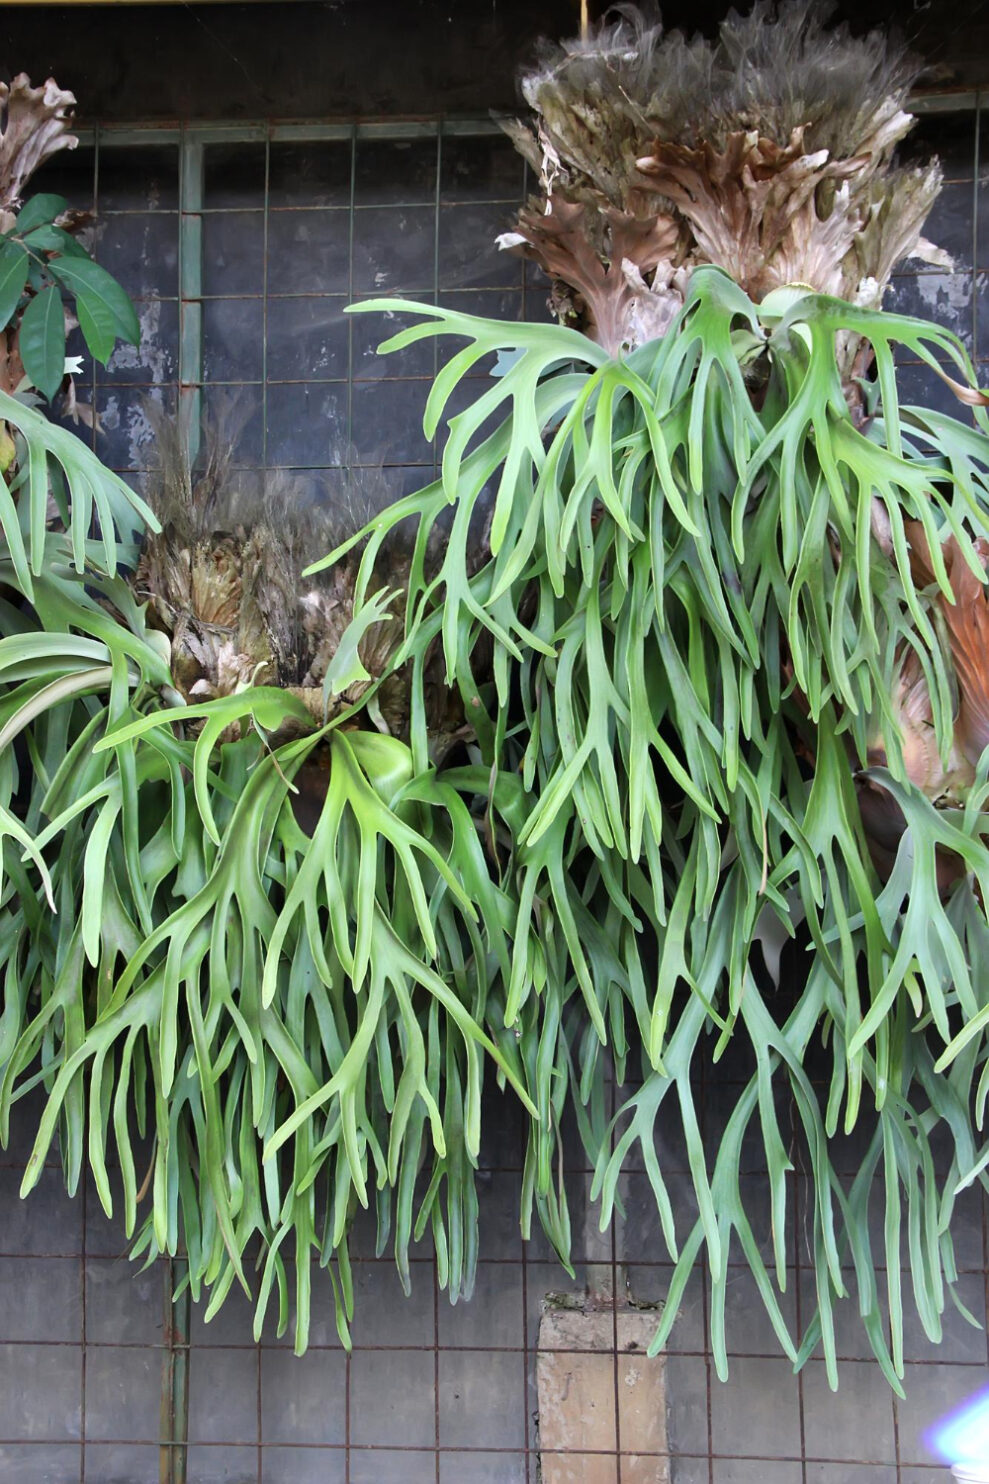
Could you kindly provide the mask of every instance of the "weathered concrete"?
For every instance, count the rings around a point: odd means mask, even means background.
[[[593,1309],[547,1307],[541,1319],[538,1344],[537,1377],[542,1484],[618,1484],[618,1453],[621,1457],[621,1484],[668,1484],[664,1357],[649,1358],[646,1352],[656,1328],[656,1312],[608,1307]]]

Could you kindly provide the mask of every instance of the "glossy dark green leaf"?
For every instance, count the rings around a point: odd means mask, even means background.
[[[21,244],[15,241],[6,241],[0,247],[0,328],[6,326],[10,321],[23,294],[28,272],[28,254]]]
[[[25,371],[31,382],[48,398],[52,398],[63,380],[65,356],[65,315],[61,295],[56,287],[47,287],[33,297],[24,312],[19,329],[18,345]]]

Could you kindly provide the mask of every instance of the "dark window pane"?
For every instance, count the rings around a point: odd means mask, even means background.
[[[97,380],[108,383],[159,384],[174,380],[178,375],[179,307],[176,301],[148,298],[137,302],[136,307],[141,333],[138,347],[118,342],[106,368],[97,365]]]
[[[268,329],[267,374],[270,381],[341,378],[348,374],[348,323],[343,313],[346,297],[321,297],[273,298],[268,301]]]
[[[141,211],[158,210],[173,211],[178,209],[178,151],[176,146],[160,146],[116,147],[105,145],[99,149],[98,172],[98,204],[101,211]]]
[[[261,144],[218,144],[207,146],[204,152],[204,181],[203,204],[205,208],[224,208],[259,205],[263,200],[265,177],[265,146]]]
[[[347,139],[295,145],[274,143],[270,147],[269,182],[269,199],[271,207],[296,206],[348,206],[350,200],[351,142]]]
[[[414,342],[405,348],[382,355],[378,353],[378,346],[415,321],[409,315],[386,311],[352,315],[353,355],[353,372],[355,379],[368,379],[423,376],[431,376],[435,365],[435,348],[432,340],[426,339]],[[456,348],[462,348],[464,342],[458,339]],[[424,293],[423,298],[433,297]]]
[[[267,400],[268,441],[267,460],[269,465],[325,466],[344,464],[347,460],[347,388],[345,383],[317,383],[313,384],[277,384],[269,386]]]
[[[415,380],[366,382],[355,384],[353,391],[353,442],[363,461],[378,461],[389,465],[432,461],[432,449],[424,434],[422,422],[431,383],[428,379]]]
[[[262,374],[263,322],[263,302],[259,299],[219,299],[206,302],[203,307],[203,347],[204,379],[211,381],[260,381]]]
[[[379,205],[393,203],[428,203],[434,200],[436,187],[437,141],[433,139],[407,140],[358,139],[355,184],[355,202],[360,205]]]
[[[93,205],[95,185],[95,151],[89,147],[79,146],[73,150],[65,148],[48,159],[31,178],[25,191],[25,200],[36,194],[51,193],[63,195],[71,206],[80,209],[90,209]]]
[[[421,293],[432,290],[434,278],[433,250],[435,214],[431,207],[373,208],[359,210],[355,215],[353,281],[355,293]]]
[[[496,237],[511,228],[512,220],[511,207],[498,205],[465,204],[442,207],[440,215],[439,240],[439,280],[441,287],[447,289],[481,287],[522,287],[522,258],[497,248]]]
[[[212,383],[204,388],[203,397],[204,416],[216,426],[232,447],[231,467],[236,468],[256,468],[263,462],[263,406],[262,389],[258,386],[229,386]]]
[[[143,212],[101,217],[97,223],[94,236],[94,256],[122,285],[131,296],[151,296],[176,297],[178,292],[178,214]]]
[[[269,295],[314,292],[346,292],[348,287],[349,243],[349,221],[347,212],[327,210],[304,211],[295,210],[271,213],[268,229]]]
[[[442,196],[444,200],[459,201],[494,199],[520,200],[523,192],[524,162],[507,137],[500,134],[496,136],[444,136],[442,147]]]
[[[264,218],[262,212],[237,212],[204,216],[203,221],[203,288],[207,295],[226,295],[261,294],[264,283]]]

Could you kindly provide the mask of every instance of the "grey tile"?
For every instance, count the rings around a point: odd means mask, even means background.
[[[336,1350],[340,1347],[332,1284],[329,1274],[313,1263],[310,1279],[309,1347]],[[296,1323],[296,1278],[294,1265],[290,1263],[287,1267],[288,1299],[287,1325],[280,1337],[277,1333],[278,1305],[275,1299],[269,1302],[261,1344],[293,1349],[295,1345]]]
[[[85,1448],[86,1479],[98,1480],[98,1484],[159,1484],[160,1475],[161,1451],[157,1445],[134,1443],[110,1443],[106,1444],[87,1444]],[[206,1484],[198,1476],[190,1472],[189,1478],[197,1484]]]
[[[13,1257],[0,1259],[0,1341],[31,1340],[82,1342],[82,1282],[80,1261],[75,1258],[45,1258]]]
[[[526,1461],[524,1453],[479,1451],[467,1453],[440,1453],[440,1484],[526,1484]]]
[[[873,1359],[872,1348],[860,1314],[854,1272],[845,1270],[844,1279],[848,1292],[845,1298],[832,1298],[836,1349],[840,1359],[868,1361]],[[800,1276],[802,1319],[805,1332],[817,1311],[816,1284],[812,1273],[802,1269]],[[877,1280],[884,1332],[890,1336],[884,1291],[884,1275],[880,1273]],[[824,1354],[820,1343],[813,1354],[819,1358]]]
[[[524,1446],[525,1365],[521,1354],[478,1351],[466,1351],[455,1353],[440,1353],[439,1380],[440,1444],[445,1448],[519,1448]]]
[[[896,1466],[860,1465],[844,1463],[807,1463],[806,1468],[806,1484],[899,1484]]]
[[[924,236],[949,253],[957,269],[971,268],[973,258],[973,189],[968,183],[948,183],[943,186],[925,223]]]
[[[983,1244],[983,1206],[984,1194],[981,1187],[977,1184],[959,1193],[955,1200],[952,1212],[950,1229],[956,1265],[959,1271],[982,1271],[987,1261]]]
[[[346,1454],[344,1449],[275,1447],[262,1449],[261,1484],[343,1484],[346,1477]]]
[[[86,1261],[86,1332],[88,1341],[100,1343],[127,1343],[153,1346],[164,1343],[165,1301],[164,1272],[160,1264],[144,1269],[137,1263],[123,1259],[93,1257]]]
[[[194,1348],[220,1346],[253,1347],[254,1300],[245,1295],[239,1284],[235,1281],[220,1308],[207,1321],[206,1316],[210,1296],[205,1293],[199,1303],[193,1303],[191,1310],[190,1339]]]
[[[416,1451],[385,1449],[370,1450],[352,1449],[350,1455],[350,1484],[436,1484],[436,1454],[432,1449]]]
[[[800,1484],[800,1465],[792,1461],[785,1461],[729,1459],[719,1459],[714,1461],[713,1484]],[[674,1479],[679,1477],[675,1472]],[[701,1473],[700,1478],[706,1477]]]
[[[773,1359],[737,1359],[730,1362],[728,1379],[722,1383],[712,1374],[711,1411],[713,1446],[715,1453],[726,1455],[800,1456],[799,1386],[788,1361]]]
[[[430,1353],[381,1350],[354,1352],[351,1363],[350,1399],[351,1443],[357,1447],[372,1445],[403,1447],[432,1447],[435,1440],[435,1397],[433,1357]]]
[[[86,1353],[86,1439],[110,1442],[121,1440],[157,1442],[159,1438],[162,1371],[165,1353],[162,1349],[110,1346],[89,1346]]]
[[[928,1464],[935,1462],[935,1457],[925,1444],[925,1434],[932,1425],[985,1386],[989,1378],[989,1371],[975,1367],[925,1364],[906,1366],[903,1384],[907,1400],[897,1402],[900,1461],[906,1464]]]
[[[892,1463],[896,1461],[891,1390],[875,1361],[849,1361],[838,1366],[838,1392],[830,1391],[823,1361],[810,1361],[803,1372],[805,1447],[808,1456],[821,1459],[867,1461],[878,1464]]]
[[[81,1471],[81,1450],[79,1445],[53,1446],[49,1444],[0,1445],[0,1478],[19,1484],[78,1484]]]
[[[901,1466],[897,1484],[947,1484],[944,1467],[940,1463],[927,1465]]]
[[[706,1453],[703,1457],[688,1456],[684,1457],[672,1456],[670,1469],[672,1484],[710,1484],[711,1479],[717,1477],[711,1474],[711,1466]]]
[[[914,363],[898,365],[896,375],[899,398],[902,405],[917,406],[923,409],[939,411],[968,422],[967,415],[958,400],[930,366]]]
[[[83,1204],[81,1200],[70,1198],[65,1189],[61,1172],[54,1168],[45,1168],[36,1187],[22,1200],[18,1194],[23,1171],[5,1166],[0,1171],[0,1209],[3,1213],[0,1248],[5,1254],[73,1256],[82,1252]]]
[[[289,1350],[269,1349],[262,1352],[261,1389],[262,1440],[266,1443],[301,1444],[335,1444],[344,1442],[346,1427],[346,1360],[342,1351],[312,1350],[298,1358]]]
[[[56,1345],[0,1344],[0,1441],[69,1441],[81,1435],[82,1352],[80,1347]]]
[[[431,1269],[423,1268],[413,1272],[411,1294],[405,1296],[394,1263],[388,1260],[356,1261],[353,1266],[355,1315],[351,1330],[354,1346],[430,1346],[434,1345],[436,1332],[434,1295]],[[441,1294],[439,1304],[441,1313],[449,1302]]]
[[[187,1451],[186,1466],[189,1484],[257,1484],[259,1472],[258,1449],[253,1447],[215,1447],[190,1445]]]
[[[666,1359],[666,1378],[669,1446],[672,1453],[699,1454],[708,1452],[708,1375],[706,1362],[702,1358],[669,1354]],[[712,1385],[718,1384],[712,1376]]]
[[[258,1376],[259,1356],[257,1350],[213,1347],[193,1347],[190,1357],[189,1415],[189,1438],[191,1442],[210,1443],[245,1444],[258,1442]]]
[[[702,1352],[705,1347],[703,1276],[698,1266],[688,1279],[671,1335],[665,1348],[667,1352]],[[629,1264],[625,1269],[629,1296],[635,1304],[656,1304],[656,1324],[658,1328],[673,1272],[672,1265],[641,1265]]]
[[[460,1299],[452,1306],[444,1294],[439,1297],[439,1342],[441,1346],[493,1347],[522,1347],[524,1314],[521,1264],[479,1263],[473,1295],[468,1299]]]
[[[263,391],[260,385],[211,383],[204,388],[203,401],[207,418],[228,419],[226,440],[231,450],[231,468],[236,469],[255,469],[261,464],[263,455]],[[238,476],[239,483],[244,476]]]
[[[633,1173],[623,1179],[626,1216],[623,1233],[623,1253],[626,1261],[669,1262],[672,1256],[664,1239],[654,1194],[645,1174]],[[677,1239],[682,1243],[697,1219],[698,1209],[692,1181],[688,1174],[672,1172],[664,1176],[674,1214]]]
[[[520,1181],[516,1174],[479,1171],[476,1177],[479,1205],[479,1242],[478,1251],[480,1259],[521,1259],[522,1243],[520,1224]],[[530,1256],[540,1256],[534,1234],[539,1230],[538,1217],[533,1215],[533,1241],[530,1245]]]
[[[941,1317],[941,1342],[932,1341],[925,1332],[912,1300],[909,1285],[905,1283],[904,1308],[904,1356],[906,1361],[932,1361],[942,1364],[954,1362],[984,1364],[987,1353],[985,1287],[985,1279],[983,1273],[963,1273],[955,1286],[957,1297],[983,1328],[975,1328],[958,1310],[947,1293],[944,1313]]]
[[[747,1268],[729,1268],[725,1304],[727,1344],[731,1354],[779,1357],[785,1353],[751,1271]],[[791,1338],[796,1345],[799,1339],[796,1316],[797,1271],[790,1268],[787,1272],[787,1288],[781,1294],[775,1286],[775,1271],[771,1275],[776,1299]]]

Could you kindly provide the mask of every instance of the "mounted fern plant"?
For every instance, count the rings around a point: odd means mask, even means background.
[[[979,1130],[989,1081],[987,954],[985,567],[989,546],[989,427],[963,346],[943,328],[883,312],[881,294],[899,256],[933,250],[919,238],[938,172],[894,173],[910,71],[880,43],[824,33],[803,9],[757,10],[690,44],[630,15],[552,53],[522,84],[535,119],[514,131],[543,185],[503,244],[535,256],[551,275],[563,325],[509,325],[389,299],[359,308],[416,315],[389,347],[447,333],[464,342],[434,382],[424,432],[433,437],[464,377],[493,350],[504,368],[450,423],[439,480],[385,510],[319,528],[330,555],[299,571],[312,538],[252,539],[286,524],[182,473],[150,512],[112,501],[95,524],[83,491],[109,486],[87,459],[58,520],[11,521],[0,659],[0,783],[2,794],[0,1134],[18,1097],[43,1082],[47,1099],[23,1188],[30,1190],[57,1135],[71,1189],[88,1161],[103,1205],[112,1209],[111,1152],[119,1165],[124,1219],[139,1254],[189,1251],[189,1281],[214,1313],[236,1281],[256,1293],[258,1330],[271,1303],[307,1345],[312,1257],[329,1270],[344,1342],[353,1308],[347,1232],[367,1205],[407,1284],[410,1244],[430,1230],[450,1296],[469,1295],[476,1261],[482,1085],[493,1077],[526,1111],[523,1231],[535,1215],[566,1262],[571,1232],[559,1144],[568,1106],[593,1165],[603,1227],[620,1201],[622,1171],[641,1162],[656,1200],[656,1256],[676,1264],[655,1347],[664,1344],[692,1269],[707,1262],[713,1351],[724,1375],[728,1261],[748,1262],[783,1349],[798,1364],[821,1344],[835,1383],[834,1304],[852,1292],[877,1359],[895,1388],[903,1371],[902,1256],[923,1327],[936,1340],[956,1275],[951,1237],[955,1198],[989,1163]],[[806,1237],[817,1302],[802,1334],[790,1333],[780,1305],[795,1165],[807,1174]],[[899,404],[894,365],[901,348],[951,381],[975,422]],[[730,1050],[752,1068],[715,1150],[704,1144],[696,1088]],[[656,1136],[671,1123],[683,1131],[694,1210],[676,1209]],[[141,514],[153,529],[140,559],[111,562],[107,542]],[[743,1142],[763,1152],[765,1199],[742,1184]],[[835,1149],[858,1132],[859,1170],[849,1179]],[[877,1192],[885,1213],[879,1240],[867,1217]],[[612,1118],[605,1093],[613,1069],[621,1096]]]

